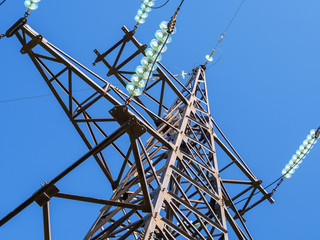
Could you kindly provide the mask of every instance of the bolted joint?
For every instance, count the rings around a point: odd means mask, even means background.
[[[129,42],[133,40],[133,37],[135,33],[135,30],[129,31],[126,30],[125,27],[122,27],[122,29],[125,33],[124,40],[125,42]]]
[[[259,187],[262,183],[264,181],[260,180],[256,180],[258,181],[255,181],[254,185],[255,187]]]
[[[204,70],[206,70],[206,65],[200,65],[200,67]]]
[[[35,196],[35,200],[34,200],[40,207],[44,206],[47,202],[49,202],[51,198],[55,196],[60,190],[54,185],[50,185],[45,191],[40,193]],[[42,185],[43,188],[47,186],[46,185],[49,183],[45,183],[45,185]]]
[[[42,42],[43,37],[41,36],[43,35],[38,35],[35,37],[29,42],[21,48],[20,52],[23,54],[29,53],[32,49]]]
[[[50,198],[44,193],[42,193],[35,198],[35,202],[41,207],[43,207],[48,201],[49,203]]]
[[[115,67],[110,67],[108,73],[106,74],[108,77],[117,73],[118,71],[119,70]]]

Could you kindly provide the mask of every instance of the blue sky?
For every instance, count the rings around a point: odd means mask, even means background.
[[[220,47],[223,55],[220,61],[206,72],[212,115],[256,176],[264,182],[264,186],[278,177],[281,171],[311,129],[320,126],[319,96],[320,82],[319,58],[320,54],[319,12],[320,2],[315,0],[303,1],[258,1],[246,0]],[[51,179],[87,151],[85,146],[53,96],[3,103],[5,100],[49,94],[49,89],[29,58],[19,52],[21,47],[17,39],[0,39],[0,107],[1,111],[0,126],[1,137],[0,184],[0,219],[39,188],[40,184]],[[131,30],[134,25],[134,16],[140,5],[139,0],[107,1],[47,1],[43,0],[29,18],[29,25],[51,42],[105,78],[107,70],[101,63],[94,68],[90,66],[95,58],[94,49],[105,50],[122,38],[121,26],[125,25]],[[317,200],[320,195],[318,184],[318,174],[320,166],[320,150],[317,144],[292,178],[285,181],[274,196],[275,204],[263,203],[245,215],[247,225],[255,239],[318,239],[318,217],[320,210]],[[179,73],[178,68],[188,71],[205,61],[204,56],[210,53],[241,1],[237,0],[200,0],[194,1],[186,0],[176,22],[178,30],[161,61],[174,72]],[[52,209],[51,215],[53,239],[81,239],[97,216],[100,207],[67,201],[51,201]],[[42,223],[41,210],[36,203],[32,205],[0,229],[0,239],[42,239]],[[101,189],[106,189],[102,196],[108,196],[110,190],[102,181],[102,177],[96,175],[97,167],[93,161],[88,161],[73,175],[68,176],[60,186],[70,192],[101,196]],[[161,21],[169,20],[180,1],[172,0],[165,7],[151,12],[147,22],[138,29],[136,36],[140,42],[148,44]],[[26,11],[22,1],[7,0],[0,8],[0,33],[4,32]],[[113,84],[118,85],[115,79],[109,79]],[[160,5],[165,0],[156,0]]]

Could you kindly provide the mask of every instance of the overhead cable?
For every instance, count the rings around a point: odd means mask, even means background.
[[[206,55],[206,60],[205,65],[209,64],[207,63],[213,61],[213,57],[212,57],[220,43],[222,42],[226,35],[226,33],[229,29],[234,20],[238,14],[243,5],[245,1],[246,0],[242,0],[242,1],[236,11],[227,25],[224,31],[224,32],[221,33],[216,45],[215,46],[209,55]]]
[[[159,6],[153,7],[155,6],[150,7],[153,9],[159,9],[165,6],[170,0],[167,0],[165,3]],[[139,1],[143,3],[143,0],[141,0]]]

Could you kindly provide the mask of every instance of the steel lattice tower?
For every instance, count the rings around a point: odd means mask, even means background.
[[[273,203],[271,196],[261,186],[261,181],[256,178],[217,126],[210,113],[205,72],[205,66],[199,66],[193,70],[188,80],[183,85],[163,64],[158,63],[156,78],[148,87],[144,96],[134,98],[127,102],[128,96],[122,90],[89,70],[56,47],[26,24],[26,19],[22,18],[6,32],[7,37],[16,36],[22,45],[21,53],[28,55],[45,81],[89,149],[87,153],[55,178],[48,182],[17,208],[0,221],[0,227],[33,202],[37,203],[43,208],[45,240],[51,239],[49,209],[49,201],[54,198],[70,199],[104,205],[84,239],[219,239],[230,239],[229,233],[233,232],[240,239],[253,239],[245,225],[243,215],[249,210],[266,199]],[[95,159],[113,190],[108,200],[62,193],[57,186],[59,181],[90,157]],[[97,57],[95,63],[103,62],[108,68],[108,76],[114,76],[124,87],[129,80],[128,76],[134,73],[132,69],[125,70],[136,57],[143,55],[146,48],[134,36],[134,32],[123,26],[124,35],[121,40],[104,53],[95,50]],[[92,89],[80,95],[74,92],[75,86],[85,86]],[[137,50],[125,57],[125,50],[130,43]],[[263,196],[258,202],[253,202],[252,197],[256,192],[261,192]],[[112,172],[109,167],[115,161],[119,161],[117,173]],[[235,206],[233,202],[244,196],[249,196],[242,204]],[[217,160],[217,151],[225,152],[225,158]],[[233,174],[235,167],[242,175],[241,180]],[[116,56],[112,63],[106,59],[111,56]],[[167,105],[173,95],[175,100]]]

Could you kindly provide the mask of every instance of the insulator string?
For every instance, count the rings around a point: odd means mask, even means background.
[[[311,130],[312,133],[314,131],[314,136],[311,143],[310,144],[307,149],[299,158],[294,164],[292,164],[290,168],[288,168],[284,174],[282,172],[281,176],[276,179],[265,187],[263,188],[266,189],[267,189],[277,183],[276,187],[271,191],[271,194],[272,196],[277,189],[282,183],[286,177],[286,175],[298,165],[299,165],[306,156],[310,151],[317,141],[317,138],[319,138],[320,130],[320,126],[316,132],[315,130]],[[235,203],[234,205],[236,205],[250,198],[251,197],[246,197]],[[256,192],[256,193],[252,195],[252,197],[260,193],[262,192]]]

